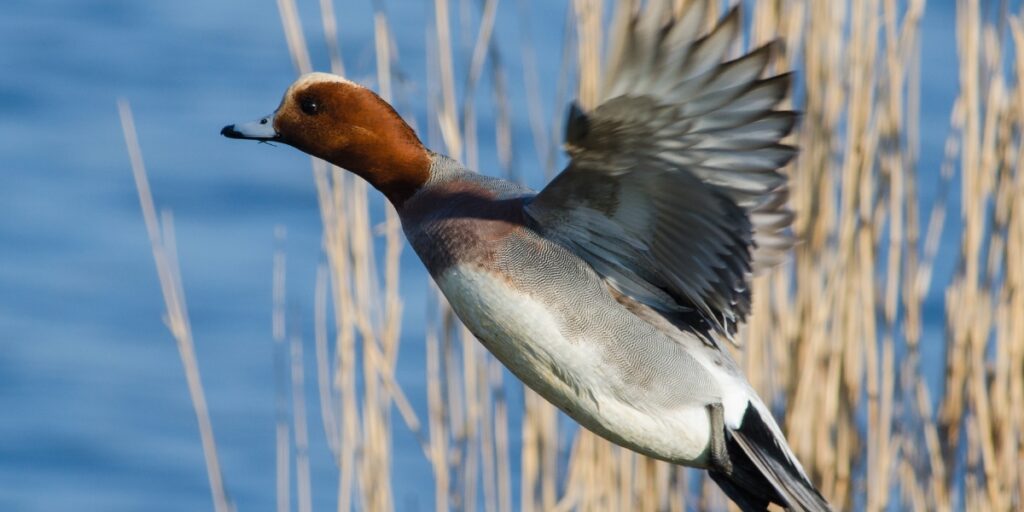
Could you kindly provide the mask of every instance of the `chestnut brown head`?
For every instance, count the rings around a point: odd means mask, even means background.
[[[397,206],[414,193],[428,178],[430,163],[429,153],[412,130],[387,102],[370,90],[336,75],[321,73],[310,73],[299,78],[285,93],[280,105],[274,113],[257,121],[226,126],[220,131],[225,137],[284,143],[357,174],[381,191]]]

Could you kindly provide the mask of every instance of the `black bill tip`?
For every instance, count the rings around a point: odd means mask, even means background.
[[[223,137],[224,136],[228,138],[239,139],[247,138],[243,134],[235,129],[235,124],[231,124],[223,127],[220,133]]]

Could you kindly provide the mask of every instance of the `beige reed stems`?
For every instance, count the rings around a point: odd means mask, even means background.
[[[229,512],[235,509],[229,499],[224,483],[211,422],[194,348],[194,344],[178,265],[174,234],[173,219],[169,211],[164,211],[158,221],[129,102],[120,98],[118,105],[121,124],[144,219],[155,261],[166,308],[165,322],[176,342],[183,365],[190,396],[197,419],[215,512]]]
[[[391,407],[396,407],[408,427],[420,437],[420,422],[396,380],[394,370],[397,359],[402,305],[398,293],[398,264],[402,247],[397,216],[390,205],[386,206],[383,230],[386,242],[383,258],[383,272],[378,272],[366,184],[352,179],[342,170],[313,158],[314,175],[324,228],[324,248],[327,256],[334,308],[336,361],[332,389],[321,388],[321,414],[326,418],[341,418],[325,422],[332,445],[336,447],[336,459],[339,467],[338,508],[346,511],[358,502],[363,509],[390,510],[395,507],[390,475],[391,455]],[[378,87],[383,98],[391,100],[391,71],[395,57],[386,15],[378,8],[374,19]],[[280,0],[279,6],[282,22],[297,71],[302,73],[311,70],[306,44],[298,20],[298,11],[293,0]],[[332,71],[343,72],[331,1],[325,0],[320,3]],[[326,346],[321,342],[318,352],[319,379],[327,379]],[[317,328],[322,340],[326,338],[326,311],[320,314]],[[358,373],[363,377],[361,393],[356,384]],[[327,294],[321,290],[319,303],[324,304]],[[362,352],[361,363],[355,356]]]
[[[286,391],[288,354],[285,346],[286,332],[286,256],[283,247],[286,236],[286,227],[279,225],[275,227],[275,249],[273,262],[272,305],[272,335],[274,342],[275,404],[275,451],[277,512],[287,512],[291,510],[291,447],[289,417],[288,396]]]

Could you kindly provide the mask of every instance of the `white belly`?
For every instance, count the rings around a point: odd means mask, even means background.
[[[437,278],[438,285],[461,320],[502,363],[528,386],[587,428],[616,443],[657,458],[690,465],[704,466],[709,436],[709,418],[703,407],[692,407],[673,410],[644,408],[642,404],[628,403],[619,398],[623,380],[614,367],[604,361],[599,347],[587,342],[585,336],[566,337],[559,320],[543,304],[516,290],[494,274],[467,266],[454,266]]]

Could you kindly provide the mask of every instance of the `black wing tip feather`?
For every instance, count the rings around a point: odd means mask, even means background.
[[[787,124],[783,137],[790,135],[803,120],[803,112],[796,110],[775,110],[765,117],[772,117],[783,118]],[[798,150],[800,148],[793,147]]]
[[[794,462],[780,444],[774,433],[753,405],[748,406],[738,430],[726,430],[727,436],[726,446],[733,468],[732,473],[728,474],[710,469],[711,476],[724,492],[746,512],[767,510],[768,503],[775,503],[791,510],[811,511],[815,512],[832,510],[827,501]],[[779,485],[773,484],[773,480],[780,481]]]
[[[779,95],[776,99],[776,103],[781,102],[790,92],[795,74],[795,71],[787,71],[760,79],[752,83],[751,89],[763,86],[768,86],[779,87]]]
[[[748,60],[754,60],[763,58],[765,61],[764,66],[767,66],[773,56],[778,55],[784,45],[781,39],[776,38],[753,49],[748,51],[737,57],[726,61],[718,65],[718,69],[723,69],[729,66]]]
[[[767,52],[769,57],[777,57],[781,55],[785,55],[788,49],[786,41],[780,37],[775,37],[749,51],[745,56],[739,57],[744,59],[747,55],[758,54],[762,52]]]
[[[790,164],[799,154],[799,148],[793,145],[782,143],[777,143],[761,149],[772,149],[780,152],[780,158],[777,162],[778,166],[774,172],[778,172],[778,170]]]
[[[565,134],[565,143],[570,146],[575,146],[586,138],[590,128],[590,121],[589,117],[578,104],[576,101],[572,101],[568,109],[566,121]]]
[[[708,473],[711,478],[734,503],[744,512],[758,512],[767,511],[770,504],[779,501],[766,498],[757,492],[750,490],[732,479],[730,475],[714,470],[709,470]]]
[[[718,20],[707,33],[691,42],[695,53],[699,53],[699,49],[710,40],[718,35],[721,30],[734,30],[738,31],[741,25],[741,4],[737,3],[736,5],[732,6],[728,12]],[[675,18],[672,23],[678,22],[680,18]]]

